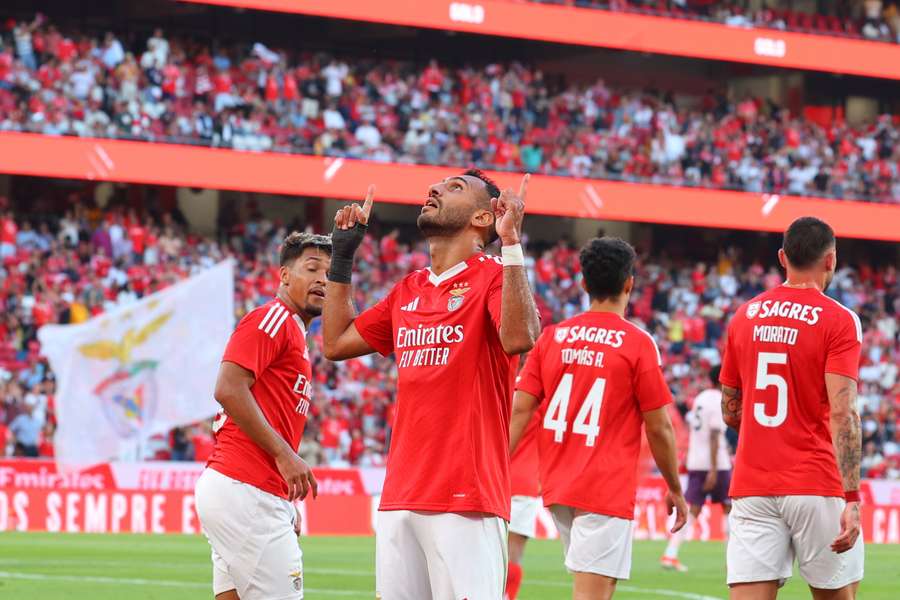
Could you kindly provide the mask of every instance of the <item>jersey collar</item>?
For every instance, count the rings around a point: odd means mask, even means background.
[[[432,271],[431,267],[427,267],[428,275],[428,281],[436,287],[458,275],[468,268],[469,262],[478,256],[477,254],[476,256],[459,263],[445,271],[441,275],[437,275]]]

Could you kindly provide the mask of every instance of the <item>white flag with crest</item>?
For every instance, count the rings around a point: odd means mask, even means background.
[[[57,458],[60,462],[86,464],[114,459],[155,434],[210,417],[219,409],[212,395],[219,363],[234,324],[234,278],[232,261],[224,262],[135,303],[116,308],[81,324],[43,326],[38,333],[43,353],[48,359],[57,381],[56,410],[58,425],[54,441]]]

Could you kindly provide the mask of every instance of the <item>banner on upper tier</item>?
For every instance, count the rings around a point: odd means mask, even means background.
[[[197,534],[200,526],[194,508],[193,487],[204,466],[199,463],[165,462],[112,463],[96,465],[80,471],[58,471],[52,460],[0,459],[0,530],[115,533],[121,532]],[[338,469],[316,468],[315,472],[319,486],[319,498],[299,503],[304,535],[371,535],[385,472],[380,468]],[[864,536],[868,543],[900,543],[900,481],[871,480],[862,483]],[[665,539],[668,521],[664,502],[665,484],[661,478],[645,478],[637,490],[634,531],[636,539]],[[724,538],[723,516],[719,507],[708,505],[703,510],[691,535],[691,539],[720,540]],[[542,510],[537,517],[537,535],[541,538],[556,538],[558,534],[547,510]]]

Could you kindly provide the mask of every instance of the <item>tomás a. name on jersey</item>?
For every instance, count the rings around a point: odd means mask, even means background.
[[[615,313],[587,312],[545,330],[532,351],[515,388],[539,398],[543,416],[538,435],[542,492],[545,505],[559,504],[619,518],[633,519],[638,459],[643,421],[642,412],[657,409],[672,401],[660,368],[660,355],[651,336]]]

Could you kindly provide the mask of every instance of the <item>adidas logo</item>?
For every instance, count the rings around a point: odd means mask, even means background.
[[[417,310],[419,303],[420,298],[416,297],[415,299],[406,305],[400,308],[401,311],[405,311],[412,312]]]

